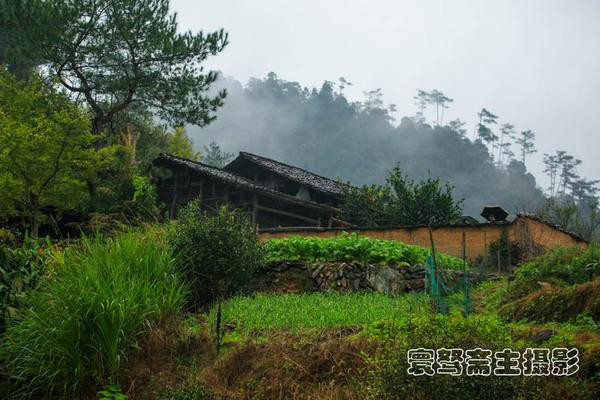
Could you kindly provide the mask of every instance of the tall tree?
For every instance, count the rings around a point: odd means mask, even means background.
[[[173,155],[191,160],[199,160],[200,156],[199,152],[194,152],[193,143],[187,135],[184,127],[177,127],[174,131],[168,134],[167,145],[167,149],[168,153]]]
[[[509,151],[510,145],[508,139],[513,137],[515,133],[515,126],[509,123],[504,123],[500,129],[501,133],[500,140],[498,148],[499,149],[498,156],[498,165],[502,165],[504,160],[503,159],[507,151]]]
[[[580,203],[584,203],[594,199],[597,200],[599,188],[597,187],[600,182],[600,180],[587,180],[583,178],[578,179],[574,180],[570,183],[570,187],[571,193]]]
[[[556,152],[560,169],[560,180],[558,186],[558,192],[563,196],[567,194],[567,189],[571,187],[572,182],[580,179],[576,169],[582,162],[582,161],[569,154],[565,150],[560,150]]]
[[[468,131],[464,128],[466,124],[466,123],[459,119],[456,119],[451,121],[447,124],[449,128],[455,132],[460,136],[463,138],[466,138],[467,132]]]
[[[537,152],[535,148],[535,133],[530,130],[520,131],[514,142],[520,146],[521,163],[525,164],[527,155]]]
[[[85,181],[91,169],[93,155],[91,148],[93,138],[86,114],[61,94],[49,87],[40,77],[33,75],[26,81],[20,81],[0,66],[0,160],[0,211],[2,218],[12,215],[26,218],[32,235],[37,236],[40,223],[42,219],[42,209],[48,205],[60,210],[76,206],[86,195]]]
[[[453,102],[454,100],[444,95],[444,93],[435,89],[429,93],[428,98],[429,103],[435,106],[436,112],[436,125],[439,126],[443,125],[444,114],[444,110],[448,108],[448,104]]]
[[[218,76],[215,72],[204,73],[202,64],[209,56],[219,54],[227,44],[227,34],[222,30],[210,33],[177,32],[176,14],[169,14],[169,0],[39,0],[34,5],[45,8],[51,16],[52,27],[41,40],[40,64],[46,65],[44,69],[72,94],[85,100],[92,113],[92,129],[97,135],[120,113],[125,111],[134,104],[150,109],[162,119],[175,124],[188,123],[204,126],[214,119],[213,113],[221,105],[226,93],[222,91],[210,98],[205,93]],[[30,21],[33,31],[40,31],[39,26],[47,22],[43,17]],[[25,33],[22,39],[26,41],[39,40],[39,36]]]
[[[417,124],[421,125],[425,124],[426,120],[424,114],[428,104],[430,104],[430,93],[420,89],[417,89],[417,94],[413,98],[417,107],[417,111],[414,120]]]
[[[494,157],[493,153],[493,149],[494,145],[499,139],[497,135],[492,130],[489,125],[497,124],[498,117],[483,107],[482,109],[478,114],[479,122],[476,128],[477,136],[477,140],[485,142],[489,152],[490,145],[492,145],[492,150],[491,154],[492,162]]]
[[[550,182],[549,186],[547,190],[550,197],[554,196],[556,192],[557,180],[558,172],[560,167],[559,156],[558,154],[552,155],[544,153],[543,162],[545,166],[543,172],[547,174],[549,178]]]
[[[208,146],[203,146],[203,151],[199,160],[205,163],[219,168],[223,167],[233,159],[234,154],[223,151],[215,142],[211,142]]]

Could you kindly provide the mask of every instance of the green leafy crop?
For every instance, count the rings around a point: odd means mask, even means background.
[[[328,238],[294,236],[284,239],[275,239],[267,241],[265,245],[268,262],[287,261],[320,262],[335,261],[358,261],[363,263],[382,264],[396,264],[413,265],[423,263],[429,250],[425,248],[396,241],[375,239],[357,235],[356,233],[349,234],[344,232],[339,236]],[[437,253],[438,262],[444,268],[457,269],[463,267],[463,260],[452,256]]]

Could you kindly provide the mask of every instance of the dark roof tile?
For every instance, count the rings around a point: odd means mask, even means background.
[[[330,206],[297,198],[265,187],[257,184],[247,179],[225,170],[202,163],[164,153],[160,153],[154,162],[161,160],[177,164],[190,169],[215,178],[227,183],[253,191],[259,191],[269,195],[275,197],[295,203],[299,203],[314,207],[330,210],[337,210]]]
[[[287,178],[310,187],[323,192],[335,195],[343,195],[345,184],[339,182],[313,173],[298,167],[290,165],[271,159],[246,152],[240,152],[239,156]]]

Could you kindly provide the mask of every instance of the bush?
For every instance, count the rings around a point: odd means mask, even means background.
[[[51,243],[29,237],[25,237],[22,244],[18,247],[12,248],[4,246],[0,243],[0,332],[4,331],[6,322],[11,316],[15,315],[18,309],[26,299],[28,293],[32,290],[36,288],[45,271],[47,263],[51,260],[56,249]]]
[[[594,279],[600,272],[600,247],[596,245],[591,245],[588,247],[568,247],[556,248],[547,252],[533,260],[522,265],[517,271],[515,278],[516,280],[556,278],[568,284],[573,284],[582,283]]]
[[[429,250],[419,246],[409,245],[398,241],[374,239],[354,234],[344,234],[330,238],[293,236],[285,239],[274,239],[266,242],[267,258],[269,262],[284,261],[322,262],[333,261],[359,261],[364,263],[383,264],[403,264],[412,265],[424,263],[426,255]],[[453,269],[463,268],[463,261],[458,258],[439,253],[435,253],[442,267]]]
[[[141,221],[147,221],[156,222],[160,216],[160,210],[157,204],[157,195],[156,190],[153,184],[149,182],[148,178],[144,176],[136,175],[132,177],[132,182],[134,190],[131,209],[134,219]]]
[[[564,287],[575,284],[580,284],[592,280],[600,274],[600,248],[595,244],[588,247],[571,247],[555,248],[532,260],[521,265],[516,271],[514,281],[510,283],[504,302],[512,302],[542,288],[539,282],[547,282],[554,286]]]
[[[550,322],[575,322],[580,315],[587,315],[594,321],[600,321],[600,276],[593,281],[562,288],[543,288],[506,305],[499,310],[499,314],[505,318],[514,321],[527,320],[541,323]]]
[[[360,226],[386,226],[390,227],[424,225],[438,225],[456,222],[462,214],[463,200],[454,200],[452,193],[454,188],[447,184],[443,186],[439,178],[428,178],[419,182],[414,182],[401,172],[397,165],[391,172],[383,186],[377,185],[365,186],[357,188],[350,185],[346,186],[344,201],[341,205],[341,215],[342,219]]]
[[[92,387],[114,383],[120,375],[122,366],[130,352],[136,349],[141,338],[154,326],[164,319],[178,313],[185,299],[186,290],[174,272],[172,257],[166,245],[156,235],[146,238],[139,234],[128,234],[112,239],[84,239],[80,247],[65,249],[64,260],[57,258],[57,265],[28,300],[28,306],[7,328],[1,347],[4,373],[11,378],[7,385],[13,399],[39,395],[73,397]]]
[[[517,265],[522,259],[522,252],[518,243],[510,241],[506,230],[503,231],[499,239],[490,243],[488,252],[489,252],[490,267],[500,270],[504,270],[513,265]]]
[[[194,305],[199,306],[218,298],[230,295],[244,288],[257,269],[262,265],[264,257],[263,247],[259,241],[257,232],[247,216],[238,211],[222,207],[216,215],[210,215],[201,211],[200,201],[191,201],[179,213],[178,222],[169,234],[169,243],[178,261],[177,266],[191,285]]]

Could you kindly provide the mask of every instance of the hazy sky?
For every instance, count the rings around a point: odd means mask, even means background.
[[[222,54],[211,59],[207,66],[244,82],[251,77],[263,77],[272,70],[283,79],[300,82],[303,86],[320,86],[324,80],[337,80],[341,75],[355,85],[345,92],[352,99],[361,99],[364,91],[382,87],[385,102],[397,104],[399,117],[414,114],[413,96],[417,88],[428,90],[436,88],[455,100],[447,112],[446,120],[460,118],[467,123],[471,133],[479,110],[484,106],[501,117],[500,122],[511,122],[519,129],[532,129],[537,135],[538,154],[533,156],[530,167],[537,176],[541,175],[543,153],[563,149],[584,161],[580,171],[587,179],[600,178],[599,146],[600,142],[600,0],[446,0],[369,0],[215,0],[211,1],[173,0],[172,7],[178,14],[181,29],[210,31],[223,27],[230,33],[230,44]]]

